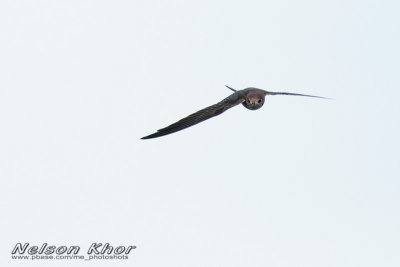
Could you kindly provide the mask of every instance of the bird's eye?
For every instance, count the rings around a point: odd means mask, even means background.
[[[259,98],[258,103],[261,103],[262,101],[262,99],[260,99]]]

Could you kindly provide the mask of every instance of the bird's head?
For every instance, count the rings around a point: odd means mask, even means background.
[[[256,110],[262,107],[265,101],[265,99],[264,95],[258,94],[249,94],[248,96],[247,94],[246,101],[242,103],[245,107],[251,110]]]

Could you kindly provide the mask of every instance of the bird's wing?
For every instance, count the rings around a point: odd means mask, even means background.
[[[289,95],[300,96],[313,97],[318,98],[329,99],[329,98],[317,96],[302,94],[293,93],[285,92],[273,92],[265,91],[266,93],[266,95]]]
[[[243,94],[239,92],[236,92],[218,103],[198,111],[164,128],[160,129],[155,133],[141,138],[142,139],[149,139],[158,137],[170,134],[184,129],[199,123],[210,118],[218,115],[222,113],[228,109],[241,103],[245,101],[245,98]]]

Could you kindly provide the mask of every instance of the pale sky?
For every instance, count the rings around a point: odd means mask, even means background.
[[[399,138],[400,4],[396,1],[74,1],[1,1],[0,6],[0,148],[1,266],[128,266],[147,267],[208,266],[345,267],[400,266],[400,181]],[[224,84],[240,89],[252,86],[264,89],[325,96],[335,100],[288,96],[269,96],[261,109],[252,112],[239,105],[217,117],[180,132],[153,140],[139,139],[231,94]],[[70,261],[35,261],[11,260],[11,251],[17,242],[36,244],[77,245],[85,248],[94,242],[138,246],[128,260]]]

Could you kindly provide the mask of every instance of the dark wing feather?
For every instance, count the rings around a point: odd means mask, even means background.
[[[318,98],[329,99],[329,98],[317,96],[302,94],[293,93],[285,92],[270,92],[266,91],[266,94],[269,95],[289,95],[300,96],[313,97]]]
[[[245,100],[244,96],[240,93],[236,92],[218,103],[198,111],[164,128],[160,129],[155,133],[141,138],[142,139],[149,139],[158,137],[170,134],[184,129],[199,123],[203,121],[218,115],[222,113],[228,109],[241,103]]]

